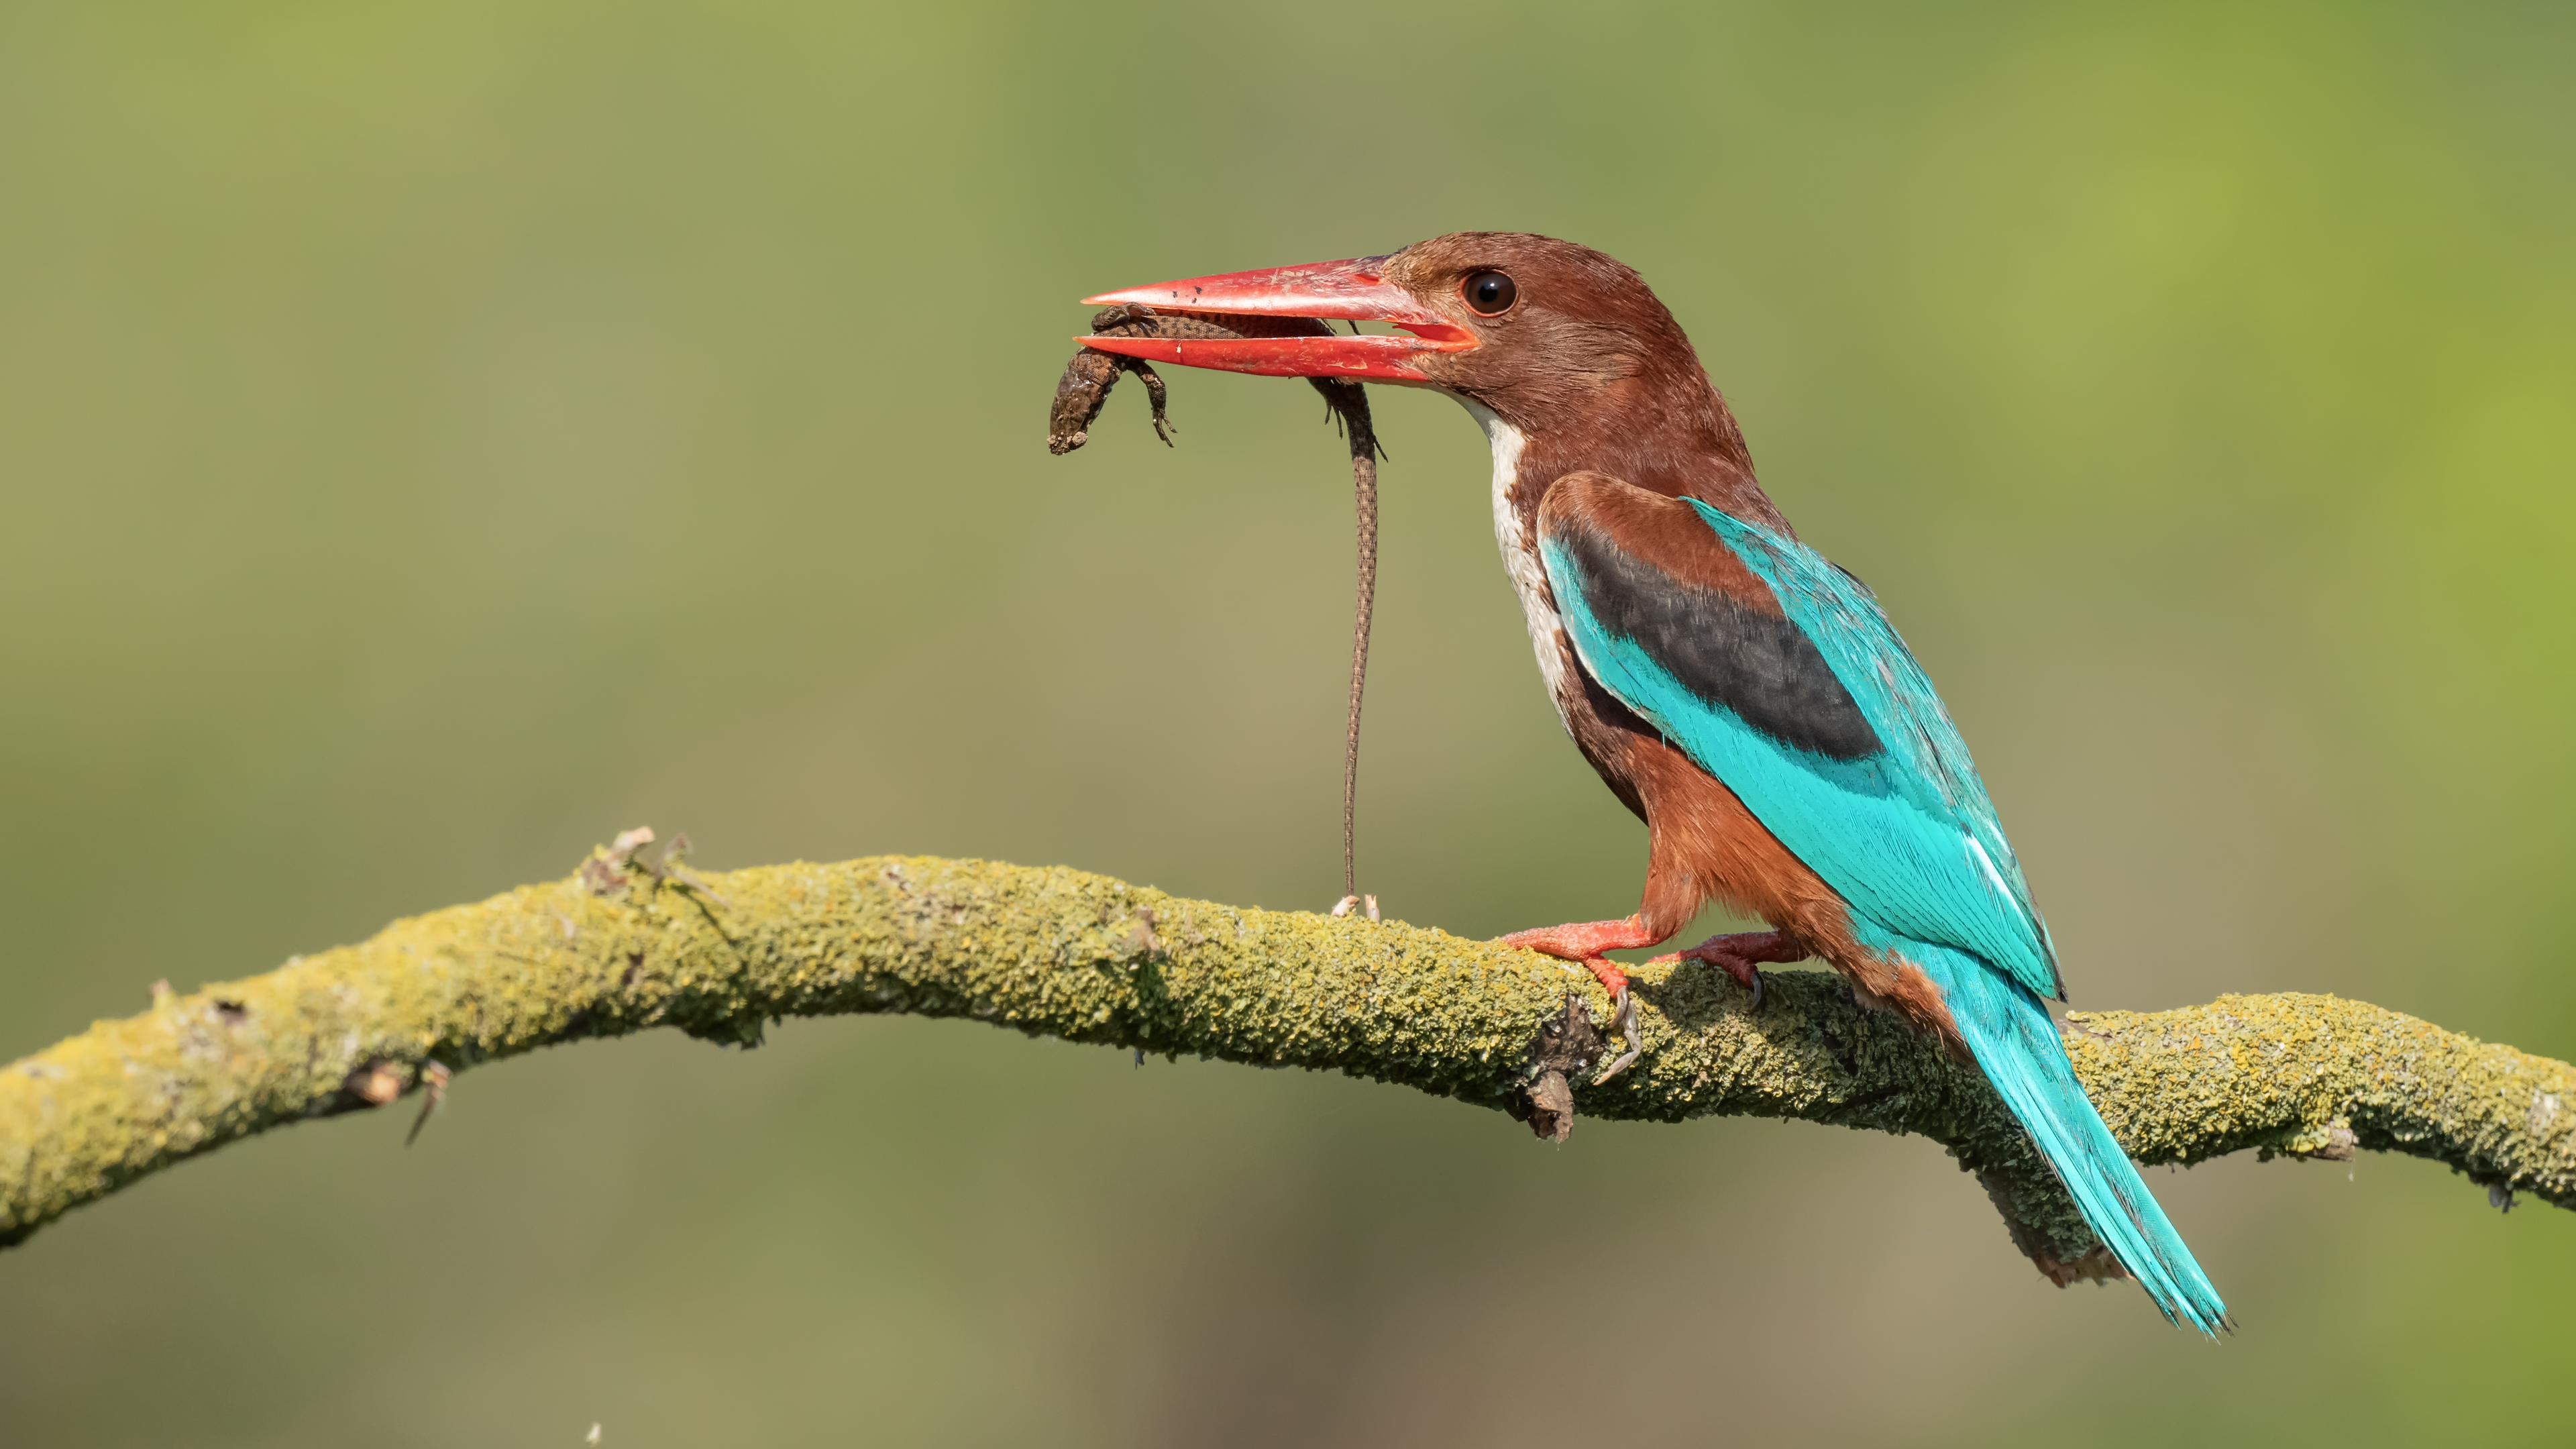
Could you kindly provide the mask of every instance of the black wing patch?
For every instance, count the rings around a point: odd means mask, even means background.
[[[1733,712],[1755,729],[1791,747],[1839,760],[1857,760],[1880,752],[1884,744],[1813,642],[1787,618],[1761,612],[1720,591],[1686,583],[1620,549],[1594,528],[1577,526],[1550,531],[1576,564],[1585,600],[1605,631],[1633,640],[1697,698]]]

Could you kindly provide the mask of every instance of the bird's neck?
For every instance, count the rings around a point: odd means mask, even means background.
[[[1477,401],[1459,397],[1488,438],[1493,455],[1492,504],[1497,543],[1507,573],[1521,607],[1538,664],[1561,722],[1572,733],[1566,647],[1537,547],[1536,500],[1545,491],[1526,492],[1518,484],[1527,443],[1526,434]]]
[[[1668,496],[1693,496],[1731,515],[1793,537],[1787,523],[1757,484],[1739,432],[1712,388],[1701,382],[1708,406],[1684,411],[1606,410],[1578,415],[1573,426],[1524,428],[1471,397],[1456,395],[1488,437],[1493,456],[1492,505],[1497,545],[1523,611],[1536,658],[1562,721],[1572,733],[1571,661],[1538,549],[1537,512],[1550,486],[1568,474],[1592,469]]]
[[[1507,507],[1520,518],[1522,535],[1532,539],[1537,508],[1556,479],[1577,471],[1596,471],[1664,496],[1696,498],[1725,513],[1791,538],[1795,533],[1758,483],[1744,439],[1720,395],[1695,365],[1683,376],[1626,378],[1578,404],[1554,406],[1522,416],[1461,396],[1494,446],[1497,523]]]

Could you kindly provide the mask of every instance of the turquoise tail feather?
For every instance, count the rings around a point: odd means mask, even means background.
[[[1968,954],[1922,942],[1892,939],[1884,944],[1923,967],[1942,991],[1954,1020],[1976,1061],[2072,1195],[2093,1230],[2169,1319],[2211,1335],[2227,1323],[2225,1305],[2078,1083],[2054,1023],[2033,992]]]

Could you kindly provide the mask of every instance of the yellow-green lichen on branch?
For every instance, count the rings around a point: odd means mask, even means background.
[[[1524,1088],[1533,1033],[1574,995],[1601,1021],[1610,1007],[1587,972],[1528,952],[1389,921],[1224,907],[1074,871],[921,857],[802,863],[699,876],[675,864],[648,870],[624,837],[569,879],[398,922],[366,942],[291,960],[277,971],[171,996],[0,1069],[0,1242],[18,1242],[55,1216],[175,1161],[286,1122],[378,1107],[440,1065],[454,1071],[551,1044],[670,1026],[716,1042],[751,1044],[780,1017],[879,1012],[968,1017],[1039,1035],[1174,1054],[1339,1071],[1498,1107]],[[2337,997],[2241,996],[2175,1012],[2073,1014],[2067,1035],[2076,1069],[2116,1136],[2142,1162],[2190,1162],[2244,1148],[2330,1158],[2368,1147],[2441,1159],[2495,1190],[2576,1204],[2576,1098],[2572,1069]],[[1697,966],[1637,971],[1644,1058],[1605,1085],[1576,1080],[1572,1100],[1582,1115],[1669,1120],[1714,1113],[1787,1117],[1933,1137],[1984,1179],[2025,1250],[2073,1263],[2091,1238],[1983,1079],[1854,1001],[1838,979],[1822,972],[1775,972],[1762,1010],[1722,974]]]

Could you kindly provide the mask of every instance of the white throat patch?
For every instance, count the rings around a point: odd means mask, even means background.
[[[1570,733],[1563,696],[1566,665],[1559,639],[1560,621],[1550,599],[1536,540],[1515,509],[1511,495],[1525,441],[1522,433],[1476,402],[1459,399],[1488,437],[1493,455],[1492,505],[1498,548],[1523,610],[1538,664],[1553,704]]]

